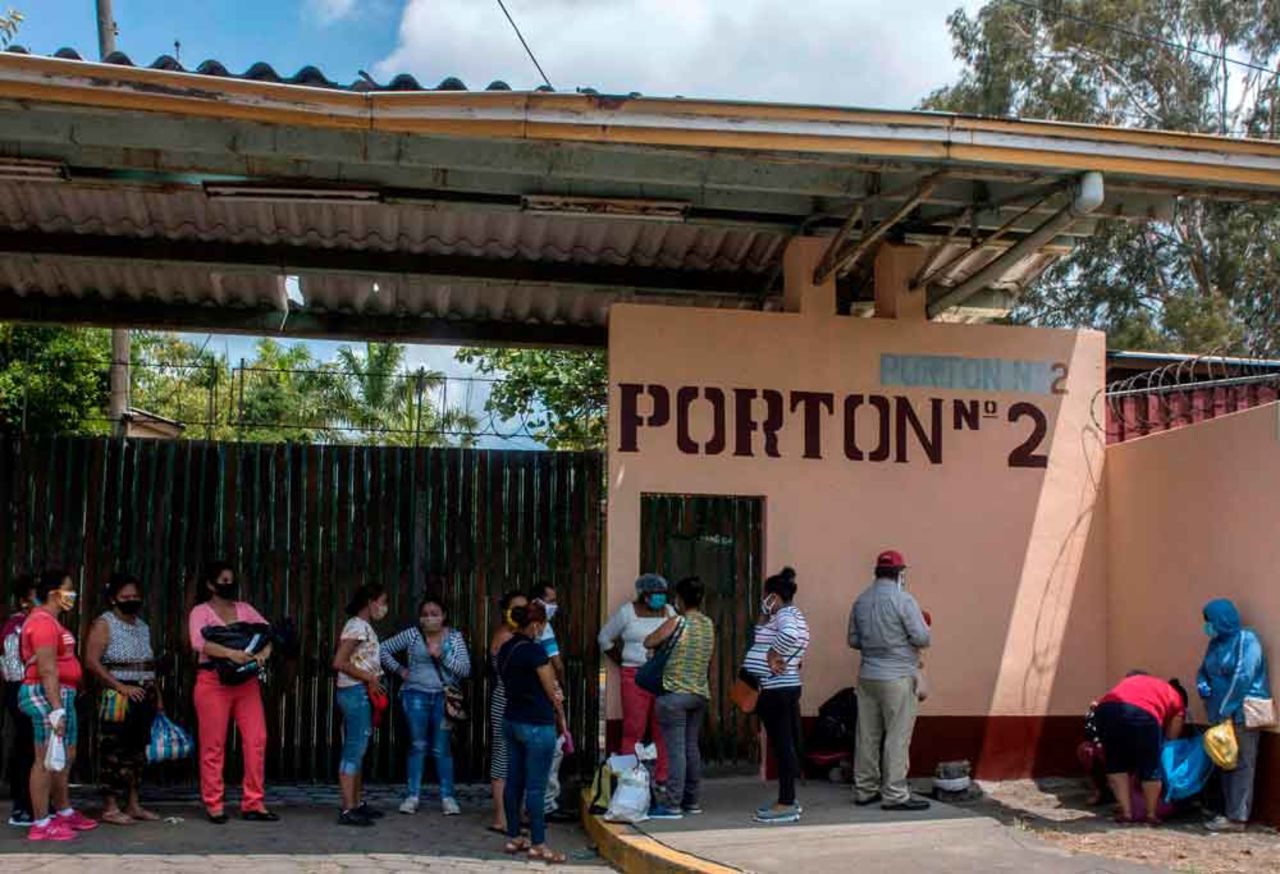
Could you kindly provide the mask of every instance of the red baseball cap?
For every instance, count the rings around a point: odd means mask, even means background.
[[[887,569],[898,570],[907,567],[903,554],[893,550],[889,550],[881,553],[878,557],[876,563],[876,569]]]

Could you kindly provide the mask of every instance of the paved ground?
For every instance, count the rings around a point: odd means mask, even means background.
[[[414,817],[397,814],[392,802],[399,802],[394,790],[371,793],[376,803],[389,812],[380,825],[366,830],[336,826],[334,805],[318,806],[312,802],[336,796],[326,790],[296,790],[285,788],[271,791],[267,802],[283,817],[277,824],[245,823],[234,818],[225,826],[215,826],[204,819],[201,808],[191,800],[164,800],[148,806],[171,821],[120,828],[104,826],[69,843],[56,845],[29,844],[23,831],[0,826],[0,871],[48,874],[172,872],[176,874],[205,874],[242,871],[257,874],[365,872],[524,871],[546,868],[502,855],[502,838],[485,830],[490,812],[481,794],[468,792],[462,796],[463,816],[444,818],[434,800]],[[593,874],[612,871],[587,845],[587,838],[578,825],[552,825],[550,845],[570,855],[571,871]],[[7,819],[7,803],[0,806]]]
[[[1043,842],[1028,830],[1010,826],[983,812],[960,806],[937,805],[925,814],[896,814],[852,805],[849,787],[811,780],[798,793],[805,814],[800,824],[767,826],[751,823],[751,812],[772,797],[754,777],[706,782],[702,803],[707,813],[677,822],[648,822],[639,827],[651,836],[676,849],[748,871],[789,874],[813,871],[857,870],[861,874],[908,871],[959,874],[1000,871],[1032,871],[1050,874],[1082,874],[1101,871],[1110,874],[1149,874],[1160,869],[1094,856],[1073,854]]]

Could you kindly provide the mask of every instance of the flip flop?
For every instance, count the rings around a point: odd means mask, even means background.
[[[495,825],[490,825],[485,828],[489,831],[501,835],[505,836],[507,831],[505,827],[499,827]]]
[[[112,813],[104,813],[100,818],[102,822],[118,826],[128,826],[136,824],[136,820],[122,811]]]
[[[530,843],[522,839],[516,840],[508,841],[504,847],[504,853],[511,855],[516,855],[522,853],[530,852]]]

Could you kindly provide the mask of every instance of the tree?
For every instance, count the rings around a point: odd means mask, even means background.
[[[1271,138],[1280,130],[1280,0],[993,0],[972,16],[959,9],[948,18],[956,56],[965,65],[958,82],[927,97],[924,109]],[[1280,349],[1280,208],[1266,203],[1215,203],[1182,197],[1170,222],[1109,225],[1048,271],[1026,294],[1013,314],[1015,321],[1056,326],[1095,327],[1106,331],[1113,347],[1276,354]]]
[[[110,356],[110,341],[107,331],[51,325],[25,325],[3,324],[0,328],[0,430],[8,433],[101,435],[110,432],[105,410]]]
[[[466,446],[474,444],[475,419],[463,410],[453,409],[439,410],[432,401],[432,394],[446,383],[442,373],[424,368],[405,370],[406,347],[400,344],[366,343],[363,353],[345,345],[338,350],[338,379],[335,384],[335,407],[340,417],[350,426],[362,434],[366,442],[390,445],[433,446],[456,442]],[[455,441],[448,440],[450,436],[460,437]]]
[[[603,351],[575,351],[540,349],[508,349],[464,348],[457,355],[458,361],[475,364],[482,375],[499,375],[486,402],[486,410],[507,419],[521,418],[525,421],[532,435],[552,449],[575,450],[600,449],[605,445],[607,421],[607,358]]]
[[[170,333],[134,330],[131,341],[131,407],[177,421],[186,426],[185,436],[213,439],[233,439],[235,435],[230,420],[229,398],[232,384],[230,368],[225,358]]]
[[[13,9],[0,13],[0,49],[7,47],[13,40],[24,17],[21,13]]]
[[[240,371],[235,389],[239,394],[238,409],[233,417],[239,439],[264,442],[335,442],[341,433],[335,428],[338,411],[334,407],[335,367],[315,360],[307,346],[301,343],[285,346],[264,337],[257,342],[253,365]]]

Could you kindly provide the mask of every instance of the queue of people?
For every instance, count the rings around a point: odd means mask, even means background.
[[[153,723],[164,711],[141,582],[128,574],[113,575],[106,586],[107,609],[92,622],[79,660],[74,635],[59,620],[77,604],[72,576],[57,569],[17,580],[13,595],[18,607],[1,629],[6,709],[16,729],[8,763],[12,809],[9,824],[26,827],[32,841],[65,841],[100,824],[71,807],[67,778],[78,751],[77,699],[86,670],[98,687],[98,761],[104,787],[102,823],[125,826],[158,819],[142,805],[139,792]],[[418,813],[428,757],[439,779],[442,815],[458,815],[451,742],[455,726],[468,718],[463,685],[472,672],[469,644],[438,596],[423,597],[414,624],[382,640],[377,627],[389,614],[388,592],[369,583],[353,592],[332,662],[342,730],[339,825],[368,828],[384,815],[363,798],[362,771],[371,736],[389,706],[385,676],[400,677],[399,703],[409,734],[402,815]],[[711,698],[710,671],[718,629],[703,609],[706,591],[697,576],[676,582],[648,572],[635,581],[635,595],[612,615],[599,632],[600,649],[620,667],[623,753],[651,740],[657,748],[651,818],[674,819],[702,813],[700,738]],[[529,593],[506,592],[486,652],[493,680],[489,706],[493,831],[504,835],[506,852],[552,863],[565,861],[547,842],[547,821],[556,817],[559,763],[572,744],[566,713],[564,667],[552,622],[558,605],[555,587],[544,585]],[[223,797],[227,729],[234,720],[244,752],[240,816],[248,821],[277,822],[280,817],[265,806],[266,725],[260,676],[272,653],[272,628],[252,605],[240,599],[236,570],[226,561],[213,561],[201,573],[187,629],[197,668],[194,692],[201,797],[210,822],[227,823]],[[876,558],[872,582],[851,607],[847,645],[860,653],[853,803],[898,811],[926,811],[929,802],[910,793],[908,752],[923,688],[923,651],[931,645],[931,618],[906,589],[906,561],[898,551],[886,551]],[[796,796],[800,759],[802,674],[811,639],[808,624],[797,603],[798,574],[788,567],[765,580],[758,618],[738,677],[751,691],[743,708],[757,713],[777,772],[777,798],[755,810],[754,821],[769,824],[798,822],[804,812]],[[1239,764],[1220,773],[1224,812],[1207,824],[1212,831],[1241,831],[1251,816],[1260,729],[1275,722],[1266,662],[1257,633],[1243,626],[1235,604],[1220,598],[1204,606],[1203,618],[1208,644],[1195,683],[1210,723],[1231,725]],[[1188,694],[1180,683],[1134,671],[1094,703],[1090,718],[1100,765],[1123,822],[1158,822],[1163,785],[1162,746],[1186,733]]]

